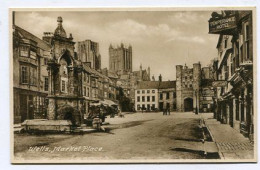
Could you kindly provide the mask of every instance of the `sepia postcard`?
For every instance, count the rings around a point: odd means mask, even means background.
[[[257,162],[257,145],[256,130],[257,124],[256,91],[256,7],[188,8],[152,8],[145,8],[10,8],[10,52],[11,154],[11,163],[134,163],[174,163]]]

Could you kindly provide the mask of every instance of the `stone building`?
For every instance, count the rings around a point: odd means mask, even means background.
[[[33,119],[38,118],[55,120],[60,119],[71,119],[75,125],[79,125],[82,123],[84,115],[88,113],[88,107],[91,102],[111,100],[109,103],[117,103],[116,97],[117,91],[116,80],[118,79],[112,74],[105,75],[91,67],[91,62],[82,62],[75,51],[75,44],[71,33],[68,38],[62,24],[62,17],[57,18],[58,25],[54,32],[44,32],[42,40],[28,32],[13,24],[13,67],[16,67],[20,69],[14,69],[13,77],[14,103],[14,123],[20,123],[27,119]]]
[[[253,96],[254,96],[253,85],[253,30],[252,11],[222,11],[221,15],[213,11],[212,16],[209,20],[209,33],[214,34],[219,34],[219,39],[217,45],[218,57],[215,68],[216,76],[214,88],[215,90],[215,109],[214,113],[216,118],[223,123],[229,124],[229,125],[243,134],[253,140],[254,128],[254,117]],[[224,29],[221,24],[223,20],[227,23]]]
[[[146,110],[148,111],[158,109],[158,82],[150,81],[141,81],[140,83],[139,81],[136,89],[135,92],[135,110],[139,111],[142,110]]]
[[[185,65],[186,66],[178,65],[176,67],[176,86],[177,104],[176,109],[177,107],[177,111],[192,111],[196,112],[196,110],[199,112],[204,112],[211,111],[213,103],[212,98],[214,95],[212,88],[211,89],[212,85],[213,74],[211,69],[207,67],[203,68],[201,68],[201,64],[199,63],[195,63],[194,65],[193,63],[193,68],[190,68]]]
[[[140,111],[143,107],[143,110],[158,110],[162,111],[163,109],[170,108],[171,112],[176,110],[176,81],[164,81],[158,80],[160,81],[142,81],[138,82],[137,87],[135,91],[135,109]]]
[[[86,41],[77,42],[77,51],[78,59],[83,62],[83,63],[88,62],[90,63],[90,67],[96,70],[101,70],[101,56],[99,52],[99,44],[90,40],[84,40]]]
[[[131,44],[127,49],[123,43],[121,43],[120,47],[115,48],[111,45],[110,44],[109,51],[109,70],[110,70],[118,74],[124,74],[128,72],[132,72],[132,48]]]
[[[137,86],[137,83],[141,81],[150,81],[150,67],[149,67],[146,69],[142,69],[142,65],[140,65],[140,67],[139,71],[127,72],[123,73],[125,74],[118,75],[117,86],[123,88],[124,94],[130,99],[132,104],[136,103],[135,102],[135,90]]]
[[[14,119],[14,123],[18,123],[22,122],[27,119],[41,118],[45,118],[47,114],[47,109],[46,98],[49,89],[47,67],[47,62],[50,57],[51,45],[18,26],[13,23],[13,62],[13,89]]]

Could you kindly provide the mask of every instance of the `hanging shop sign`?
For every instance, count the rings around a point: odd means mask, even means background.
[[[217,80],[219,81],[214,81],[212,84],[213,87],[225,87],[227,85],[227,81],[221,80]]]
[[[237,19],[236,15],[230,15],[228,16],[215,18],[211,18],[209,21],[209,33],[214,34],[224,34],[228,35],[232,34],[232,30],[236,28],[237,26]]]

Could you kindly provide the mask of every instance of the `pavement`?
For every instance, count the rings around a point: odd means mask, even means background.
[[[242,134],[227,124],[221,124],[220,122],[213,118],[213,113],[201,113],[201,116],[209,130],[214,142],[215,142],[218,148],[221,159],[230,160],[234,161],[234,159],[239,160],[244,159],[251,159],[251,161],[254,157],[254,144],[250,142],[250,140],[242,135]]]

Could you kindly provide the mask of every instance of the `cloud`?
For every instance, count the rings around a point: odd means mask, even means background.
[[[174,12],[150,13],[120,13],[98,12],[94,13],[90,12],[83,12],[79,13],[75,12],[40,12],[17,12],[16,20],[17,25],[41,38],[43,32],[53,32],[57,26],[56,20],[58,16],[63,16],[63,26],[67,34],[72,33],[75,41],[82,41],[88,39],[99,43],[100,49],[100,53],[102,57],[102,68],[107,67],[109,58],[108,51],[109,44],[118,45],[122,42],[126,44],[130,43],[133,47],[133,64],[134,70],[138,70],[140,63],[142,63],[144,68],[151,67],[151,74],[157,76],[161,73],[164,80],[175,79],[175,65],[187,63],[192,65],[193,62],[201,61],[205,63],[216,56],[216,51],[215,47],[217,42],[218,36],[208,35],[208,19],[210,12]],[[187,58],[187,47],[190,51],[190,58]]]
[[[150,25],[146,25],[144,24],[131,19],[125,19],[127,20],[123,20],[113,23],[109,23],[106,28],[105,27],[107,33],[113,33],[113,35],[117,34],[117,37],[123,40],[130,40],[135,39],[135,41],[139,41],[150,40],[157,38],[168,39],[170,39],[179,34],[179,31],[173,29],[168,26],[170,25],[164,24]]]
[[[203,44],[207,42],[206,41],[203,37],[197,36],[185,36],[181,35],[183,36],[175,37],[173,38],[168,40],[167,42],[180,41],[184,42],[197,43]]]

